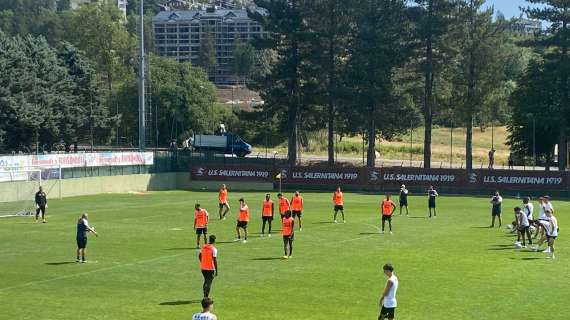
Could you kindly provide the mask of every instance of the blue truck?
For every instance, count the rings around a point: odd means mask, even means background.
[[[244,157],[252,152],[252,146],[244,141],[237,135],[230,133],[226,133],[222,135],[210,135],[196,134],[193,136],[192,145],[193,150],[198,151],[212,151],[224,154],[234,154],[239,157]]]

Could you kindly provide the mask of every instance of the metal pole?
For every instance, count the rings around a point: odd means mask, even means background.
[[[144,37],[144,0],[140,0],[140,36],[139,43],[140,49],[139,53],[140,57],[139,66],[139,150],[144,152],[146,139],[145,135],[146,133],[145,112],[145,60]]]
[[[534,116],[533,118],[533,169],[535,169],[534,167],[535,167],[537,163],[536,152],[536,131],[535,124],[536,122]]]
[[[410,167],[412,166],[413,152],[413,123],[414,122],[410,121]]]
[[[453,166],[453,131],[454,125],[452,120],[451,122],[450,139],[450,168],[454,167]]]
[[[494,150],[494,124],[492,120],[491,124],[492,134],[492,148],[490,149]]]

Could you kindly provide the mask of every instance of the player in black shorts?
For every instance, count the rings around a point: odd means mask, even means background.
[[[406,215],[407,217],[409,213],[408,208],[408,194],[409,192],[404,184],[402,184],[401,187],[399,197],[399,214],[402,215],[402,208],[405,207],[406,211]]]
[[[83,213],[80,218],[77,222],[77,233],[76,237],[77,247],[77,253],[76,262],[80,262],[84,263],[86,262],[85,257],[85,253],[87,242],[87,234],[90,232],[97,236],[98,236],[93,227],[89,226],[87,213]]]
[[[47,206],[48,208],[47,200],[47,196],[42,187],[40,186],[38,191],[35,195],[36,210],[35,221],[37,224],[40,213],[41,213],[42,221],[44,223],[46,223],[45,215],[46,211]]]
[[[438,193],[437,192],[432,185],[430,185],[428,191],[428,202],[429,218],[432,218],[432,208],[433,210],[433,217],[436,217],[436,198],[438,197]]]

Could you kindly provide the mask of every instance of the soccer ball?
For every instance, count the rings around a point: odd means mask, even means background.
[[[522,244],[518,242],[517,241],[514,245],[515,248],[518,249],[522,248]]]
[[[505,227],[510,231],[512,231],[514,227],[513,226],[512,224],[509,224]]]

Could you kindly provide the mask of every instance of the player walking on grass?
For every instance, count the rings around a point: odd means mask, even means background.
[[[285,216],[282,220],[282,232],[284,247],[284,254],[283,259],[288,259],[292,257],[293,246],[294,234],[294,218],[291,217],[291,212],[285,212]]]
[[[204,298],[201,302],[202,307],[202,311],[201,313],[197,313],[193,315],[192,320],[217,320],[217,317],[212,313],[214,302],[212,299],[208,298]]]
[[[283,218],[284,220],[285,213],[289,211],[290,211],[290,203],[288,199],[284,197],[281,193],[278,193],[279,207],[279,212],[282,220]]]
[[[302,196],[300,195],[299,191],[296,191],[291,201],[292,213],[293,220],[296,216],[297,217],[299,222],[299,231],[302,231],[302,218],[301,220],[304,205]]]
[[[85,257],[87,242],[87,236],[89,232],[93,233],[94,235],[98,237],[98,235],[95,231],[94,227],[91,227],[88,222],[88,213],[83,213],[77,222],[77,231],[76,240],[77,244],[76,261],[77,262],[85,263],[86,261]]]
[[[386,199],[383,200],[381,204],[382,214],[382,229],[381,233],[383,234],[385,229],[385,222],[388,221],[389,225],[390,234],[392,234],[392,225],[391,223],[393,214],[396,209],[396,205],[394,203],[390,198],[390,194],[386,194]]]
[[[201,208],[199,203],[195,204],[194,221],[194,229],[197,235],[196,246],[198,248],[200,248],[200,236],[203,235],[204,243],[205,245],[207,242],[207,227],[209,219],[209,215],[207,211]]]
[[[48,206],[47,201],[47,196],[45,192],[43,190],[42,186],[40,186],[38,191],[35,195],[36,212],[35,219],[36,224],[38,221],[39,215],[41,211],[42,222],[45,223],[47,222],[45,218],[45,216],[46,210]]]
[[[334,223],[337,223],[337,217],[338,211],[340,211],[342,216],[343,222],[344,223],[346,223],[344,213],[344,199],[342,191],[340,186],[339,185],[333,195],[334,211]]]
[[[198,256],[200,262],[200,266],[202,274],[204,278],[203,288],[203,292],[204,298],[208,298],[214,278],[214,277],[218,276],[218,267],[217,256],[218,252],[216,246],[215,248],[216,236],[211,234],[209,237],[209,243],[205,245],[201,250]]]
[[[237,238],[235,241],[240,241],[241,239],[240,229],[244,229],[244,236],[243,243],[247,243],[247,236],[248,234],[247,229],[249,218],[249,214],[250,214],[248,206],[243,198],[240,198],[239,201],[240,205],[239,214],[238,216],[236,228]]]
[[[390,264],[385,264],[383,267],[383,272],[388,278],[386,285],[379,303],[381,307],[380,315],[378,319],[380,320],[389,319],[395,319],[395,311],[397,304],[396,295],[398,287],[398,279],[394,273],[394,267]]]
[[[554,211],[554,209],[552,205],[549,200],[550,200],[550,196],[541,196],[543,197],[539,197],[539,214],[537,226],[539,226],[536,231],[534,237],[536,238],[539,234],[540,233],[542,239],[544,236],[544,228],[540,228],[543,222],[547,222],[549,220],[546,214],[547,211]]]
[[[439,196],[437,191],[436,191],[432,185],[430,185],[428,191],[428,202],[429,218],[432,218],[432,208],[433,210],[433,217],[436,217],[436,198]]]
[[[492,197],[490,202],[492,205],[492,222],[490,226],[490,228],[494,228],[495,222],[495,218],[498,218],[499,228],[501,227],[502,223],[502,216],[501,218],[502,210],[502,203],[503,199],[500,195],[499,191],[496,191],[494,196]]]
[[[408,196],[409,192],[404,184],[402,184],[401,187],[399,195],[399,214],[402,215],[402,208],[405,207],[406,211],[406,215],[407,217],[409,213],[408,208]]]
[[[225,184],[222,184],[220,189],[219,192],[219,214],[220,220],[225,218],[226,214],[230,211],[230,206],[228,200],[228,190]]]
[[[272,200],[270,199],[270,195],[271,194],[267,193],[264,202],[263,200],[262,211],[262,232],[261,236],[263,237],[265,233],[266,222],[268,225],[268,237],[271,237],[272,226],[272,222],[274,217],[274,204]]]

